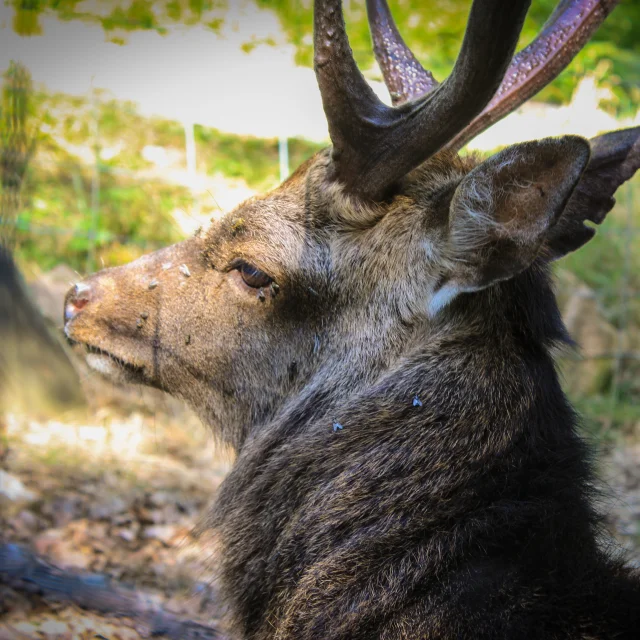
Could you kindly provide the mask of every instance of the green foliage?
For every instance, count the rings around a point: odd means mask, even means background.
[[[16,33],[27,36],[40,35],[42,31],[40,20],[42,14],[53,13],[61,20],[81,20],[88,23],[99,24],[113,41],[124,44],[124,38],[117,36],[118,32],[129,32],[139,30],[151,30],[161,33],[166,33],[167,25],[179,23],[189,25],[203,22],[214,31],[218,31],[223,22],[221,16],[227,8],[227,0],[164,0],[160,1],[142,0],[98,0],[92,3],[87,3],[82,0],[11,0],[7,3],[14,8],[13,28]]]
[[[23,206],[18,221],[20,236],[19,256],[23,263],[35,263],[39,268],[48,269],[63,261],[82,273],[87,267],[88,256],[95,240],[97,257],[107,266],[125,263],[144,253],[179,240],[182,235],[172,215],[175,210],[188,212],[202,206],[188,188],[168,182],[164,172],[143,157],[146,146],[160,147],[183,170],[185,161],[185,133],[181,124],[173,121],[140,116],[134,104],[108,99],[104,93],[96,92],[94,102],[82,97],[41,93],[33,94],[33,118],[40,123],[39,143],[36,156],[30,166],[24,190]],[[199,172],[220,175],[225,179],[245,181],[254,190],[268,190],[279,182],[278,141],[238,136],[203,127],[195,127]],[[94,230],[91,212],[91,193],[96,141],[99,149],[113,152],[99,159],[100,187],[97,225]],[[290,140],[291,167],[295,168],[323,146],[303,140]]]
[[[569,270],[597,293],[601,306],[605,311],[608,319],[614,326],[622,328],[630,321],[640,327],[640,175],[617,191],[617,205],[607,217],[606,221],[586,247],[569,255],[561,261],[562,267]]]
[[[201,165],[199,169],[209,174],[220,173],[231,178],[240,178],[246,181],[248,186],[260,191],[269,189],[277,185],[279,178],[278,140],[274,139],[263,139],[246,136],[246,137],[223,133],[215,129],[197,126],[195,136]],[[290,166],[294,168],[323,147],[323,145],[304,140],[293,139],[289,141]]]
[[[99,0],[91,4],[77,0],[9,0],[15,10],[13,26],[16,32],[25,35],[36,35],[41,32],[40,18],[43,13],[53,13],[63,20],[80,20],[101,25],[111,40],[121,43],[125,42],[127,33],[136,30],[153,30],[162,34],[175,25],[203,24],[216,32],[220,32],[228,7],[228,0]],[[619,114],[634,113],[640,100],[640,12],[640,3],[635,0],[622,0],[588,45],[561,76],[540,94],[541,101],[564,102],[569,99],[578,81],[586,72],[595,73],[601,86],[611,89],[614,97],[608,107]],[[462,39],[470,6],[470,0],[443,0],[425,5],[424,0],[390,0],[392,11],[406,41],[421,61],[441,80],[450,72]],[[296,46],[298,64],[312,65],[312,2],[308,0],[254,0],[260,7],[276,12],[288,40]],[[364,0],[351,0],[344,3],[350,41],[359,65],[373,77],[380,77],[373,59]],[[534,0],[523,30],[520,46],[525,46],[534,38],[552,12],[558,0]],[[269,38],[247,42],[243,48],[250,50],[260,42],[273,43]]]
[[[609,393],[587,396],[577,396],[571,399],[581,417],[581,423],[586,434],[600,442],[615,443],[625,439],[637,439],[640,434],[638,431],[640,423],[640,406],[638,394],[624,396],[616,400]]]
[[[19,228],[22,232],[19,255],[24,260],[37,263],[40,268],[48,269],[62,261],[80,271],[86,270],[87,258],[95,234],[97,254],[108,266],[123,263],[151,250],[179,240],[182,236],[170,214],[176,206],[185,208],[191,205],[191,197],[186,189],[161,183],[138,183],[134,180],[117,177],[109,173],[101,173],[100,213],[97,228],[93,230],[87,202],[90,191],[91,175],[87,168],[76,162],[70,160],[56,170],[48,169],[36,162],[30,173],[25,194],[25,206],[19,218]]]
[[[581,414],[585,415],[585,426],[588,433],[600,440],[611,441],[624,437],[637,438],[640,434],[640,363],[637,356],[640,351],[640,174],[619,190],[616,205],[588,245],[564,258],[560,263],[561,268],[569,270],[594,291],[604,316],[618,332],[617,343],[613,345],[611,356],[600,361],[602,374],[599,387],[592,393],[574,394],[573,400]],[[615,354],[620,351],[618,362]]]
[[[31,98],[32,92],[32,86],[30,72],[22,65],[12,61],[3,76],[2,89],[0,96],[0,165],[1,183],[3,187],[19,187],[34,148],[36,135],[30,123],[34,110]]]
[[[635,113],[640,97],[640,33],[636,27],[640,22],[640,4],[634,0],[623,0],[585,48],[562,75],[540,94],[541,101],[566,102],[571,96],[579,80],[587,72],[596,72],[599,83],[613,90],[615,99],[609,106],[621,114]],[[422,0],[389,0],[390,6],[404,39],[418,58],[439,79],[445,78],[451,70],[461,43],[471,4],[470,0],[446,0],[426,6]],[[311,67],[313,54],[312,39],[312,17],[313,3],[296,0],[256,0],[259,5],[276,12],[290,41],[297,46],[297,62]],[[351,45],[356,59],[362,70],[371,69],[371,78],[381,79],[373,58],[364,0],[345,2],[345,16]],[[541,29],[557,4],[557,0],[534,0],[522,33],[519,48],[526,46]]]
[[[0,242],[6,247],[13,248],[15,222],[20,206],[20,193],[25,174],[35,148],[36,136],[30,121],[33,111],[31,96],[31,77],[27,69],[20,64],[12,62],[3,77],[2,91],[0,95]]]
[[[181,235],[170,213],[176,208],[191,206],[192,198],[186,188],[166,184],[159,180],[142,183],[127,171],[143,168],[147,164],[138,152],[149,136],[149,127],[130,104],[98,99],[97,109],[85,98],[39,93],[34,95],[34,109],[41,124],[40,140],[34,161],[30,165],[23,194],[23,205],[18,221],[20,236],[19,256],[24,261],[37,263],[40,268],[48,269],[63,260],[81,272],[86,268],[88,255],[95,242],[98,256],[108,264],[124,262],[152,249],[178,240]],[[123,148],[116,162],[99,161],[100,195],[98,223],[95,229],[90,212],[93,149],[94,139],[92,131],[94,117],[97,121],[100,145]],[[134,149],[122,138],[134,137]]]

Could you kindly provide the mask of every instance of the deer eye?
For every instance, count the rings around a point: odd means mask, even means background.
[[[239,270],[244,283],[253,288],[260,289],[268,286],[272,283],[273,279],[262,271],[247,263],[243,263],[239,266]]]

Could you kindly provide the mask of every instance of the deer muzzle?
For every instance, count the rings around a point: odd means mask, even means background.
[[[111,379],[162,386],[162,364],[178,349],[176,336],[182,329],[186,315],[184,309],[189,289],[193,290],[202,270],[200,255],[195,238],[145,256],[125,266],[103,270],[75,285],[67,294],[64,307],[64,332],[72,343],[84,345],[89,366]]]

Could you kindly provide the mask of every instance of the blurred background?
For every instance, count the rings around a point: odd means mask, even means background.
[[[312,0],[6,0],[0,7],[0,142],[4,148],[1,235],[11,238],[30,295],[54,333],[60,330],[63,298],[70,285],[96,269],[122,264],[188,235],[253,194],[273,188],[304,160],[328,144],[326,125],[312,68]],[[90,375],[76,359],[81,384],[88,397],[89,410],[45,410],[34,403],[5,401],[0,419],[0,542],[23,542],[61,566],[103,573],[146,590],[165,605],[194,615],[205,610],[212,596],[206,539],[192,528],[230,465],[231,455],[218,449],[198,421],[180,403],[154,391],[114,386]],[[614,498],[608,523],[620,542],[640,557],[640,182],[640,175],[618,191],[617,204],[592,242],[555,265],[561,310],[581,350],[561,355],[564,386],[584,418],[585,436],[593,440],[604,454],[601,469]],[[640,2],[623,0],[593,39],[559,78],[525,106],[474,140],[466,151],[488,154],[509,143],[568,132],[590,137],[611,129],[640,125]],[[438,79],[446,77],[453,64],[468,16],[469,0],[389,0],[394,16],[409,46]],[[364,0],[344,0],[348,31],[357,61],[379,97],[390,102],[371,52]],[[0,611],[14,627],[43,638],[65,615],[12,594]],[[555,6],[554,0],[534,0],[522,37],[521,47],[533,39]],[[18,187],[5,177],[12,171],[9,157],[18,116],[21,124],[23,170]]]

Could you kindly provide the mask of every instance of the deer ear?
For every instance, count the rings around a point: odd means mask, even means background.
[[[584,224],[587,220],[599,225],[615,204],[614,193],[623,183],[631,178],[640,166],[640,126],[635,128],[616,131],[599,136],[590,140],[591,156],[589,163],[557,223],[550,231],[543,248],[548,260],[555,260],[581,247],[595,235],[595,229]]]
[[[513,145],[495,155],[472,170],[459,184],[450,203],[449,232],[446,254],[449,264],[448,271],[430,303],[430,312],[435,312],[459,293],[479,290],[499,281],[512,277],[529,266],[539,254],[545,240],[565,208],[589,161],[590,153],[589,142],[574,135]]]

